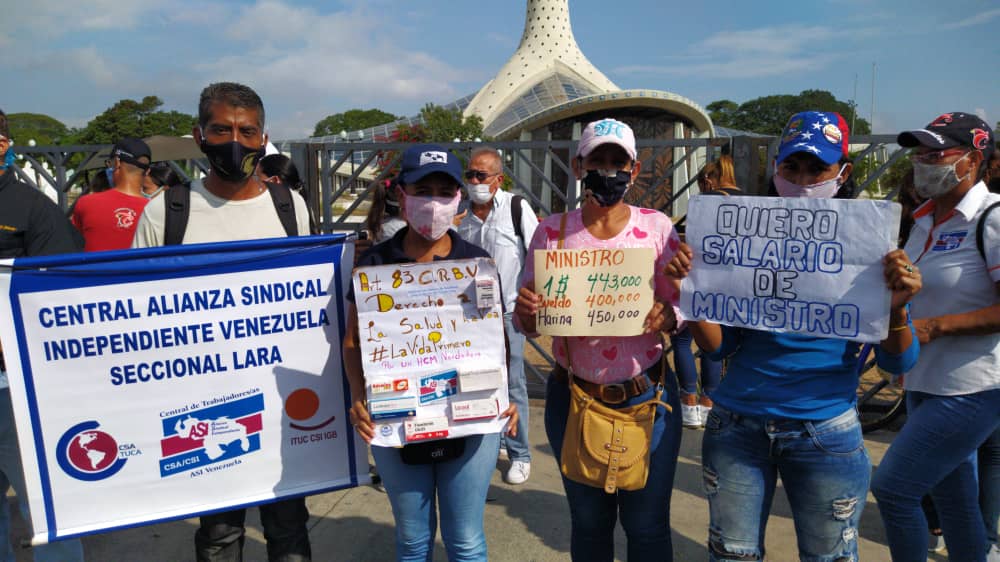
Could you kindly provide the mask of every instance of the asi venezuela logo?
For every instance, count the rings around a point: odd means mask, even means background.
[[[83,481],[99,481],[113,476],[123,468],[129,456],[142,453],[132,444],[120,444],[108,433],[98,429],[100,425],[97,421],[91,420],[73,426],[62,435],[57,443],[56,456],[60,468],[71,477]]]
[[[245,398],[230,401],[204,408],[187,409],[178,415],[162,418],[162,427],[160,471],[162,477],[203,467],[210,472],[239,464],[239,457],[261,449],[262,414],[264,407],[263,395],[258,393]],[[216,467],[212,466],[226,461],[233,461]]]

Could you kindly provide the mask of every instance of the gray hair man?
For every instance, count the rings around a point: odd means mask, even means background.
[[[491,255],[496,263],[500,277],[505,308],[504,322],[510,345],[510,358],[508,372],[510,401],[517,406],[520,415],[516,437],[505,436],[510,466],[505,475],[505,481],[511,484],[521,484],[529,478],[531,457],[528,433],[528,402],[524,363],[525,336],[514,329],[511,316],[514,309],[520,277],[527,255],[527,248],[539,222],[528,202],[501,189],[504,179],[501,156],[495,148],[481,147],[473,150],[465,176],[470,202],[470,210],[458,227],[459,235],[465,240],[483,248]]]

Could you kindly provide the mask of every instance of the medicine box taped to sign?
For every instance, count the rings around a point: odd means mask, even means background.
[[[497,416],[508,408],[506,353],[498,275],[494,261],[484,258],[360,267],[355,270],[353,279],[363,368],[369,401],[369,412],[376,425],[376,435],[371,444],[378,446],[398,446],[419,441],[450,438],[501,431],[507,422]]]
[[[595,248],[591,249],[537,250],[534,255],[535,291],[542,295],[542,302],[536,320],[536,329],[540,334],[563,336],[629,336],[642,334],[644,321],[654,302],[653,272],[656,256],[653,248]]]
[[[695,256],[691,274],[683,281],[680,308],[686,318],[775,332],[786,332],[874,343],[887,337],[891,294],[884,282],[882,258],[895,247],[900,218],[900,205],[888,201],[765,197],[723,197],[704,195],[691,198],[688,215],[687,241]]]

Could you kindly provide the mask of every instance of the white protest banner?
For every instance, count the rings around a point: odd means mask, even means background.
[[[536,250],[534,255],[535,291],[544,297],[536,319],[536,328],[540,334],[562,336],[629,336],[642,334],[644,321],[654,302],[653,272],[656,255],[652,248],[625,248],[593,249]]]
[[[450,438],[501,431],[507,422],[497,416],[508,408],[506,356],[499,279],[494,261],[483,258],[399,264],[356,268],[354,275],[355,300],[358,313],[362,362],[368,393],[370,413],[376,424],[376,436],[371,444],[379,446],[398,446],[414,441]]]
[[[691,274],[682,282],[681,309],[686,318],[775,332],[787,332],[876,343],[887,336],[891,295],[884,282],[882,258],[895,247],[900,218],[900,205],[888,201],[703,195],[692,198],[687,214],[687,241],[695,256]]]
[[[0,271],[0,334],[7,363],[36,543],[120,528],[351,486],[367,481],[366,451],[348,422],[340,343],[343,326],[343,291],[348,281],[353,245],[345,245],[343,235],[196,245],[21,259]]]

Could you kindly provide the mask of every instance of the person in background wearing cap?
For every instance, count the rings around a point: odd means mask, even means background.
[[[613,409],[650,401],[660,386],[665,386],[661,400],[672,408],[672,416],[664,405],[658,406],[650,446],[649,475],[644,489],[612,493],[562,477],[571,515],[571,555],[574,560],[614,560],[614,529],[619,515],[628,540],[628,560],[672,560],[670,502],[680,442],[679,400],[673,373],[661,380],[662,343],[659,332],[675,330],[677,323],[674,307],[679,295],[662,272],[681,242],[669,218],[657,211],[625,205],[623,197],[640,172],[633,130],[626,124],[613,119],[603,119],[586,125],[571,165],[575,176],[583,183],[585,198],[582,208],[546,218],[540,224],[531,240],[528,255],[533,257],[535,250],[593,248],[652,248],[655,252],[655,303],[645,318],[643,335],[617,337],[595,336],[553,338],[552,350],[557,363],[546,384],[545,429],[556,458],[573,452],[563,450],[570,400],[568,372],[571,368],[575,385]],[[543,296],[534,291],[534,259],[529,257],[525,264],[515,310],[516,326],[529,337],[537,337],[536,316]],[[625,389],[621,402],[609,403],[606,398],[621,393]]]
[[[151,153],[147,144],[142,139],[126,137],[116,143],[105,161],[105,173],[111,186],[108,190],[84,195],[74,205],[71,217],[72,223],[83,235],[85,242],[85,251],[90,252],[130,248],[139,219],[149,199],[144,192],[144,184],[150,165]]]
[[[787,494],[795,524],[799,554],[802,560],[858,560],[858,526],[866,500],[871,469],[856,409],[858,343],[845,340],[747,329],[699,321],[687,322],[700,348],[714,359],[729,359],[727,374],[712,397],[715,403],[706,420],[702,451],[704,484],[710,505],[709,560],[763,560],[764,540],[766,525],[779,475]],[[811,111],[794,115],[783,130],[774,167],[774,184],[780,197],[833,198],[841,192],[853,168],[848,155],[848,127],[839,113]],[[919,347],[905,305],[920,288],[920,276],[903,250],[896,249],[888,253],[883,260],[885,278],[892,293],[889,336],[875,349],[879,366],[892,373],[900,374],[915,364]],[[691,250],[686,244],[666,272],[680,279],[691,269]],[[921,549],[926,548],[926,526],[920,537]]]
[[[518,290],[518,281],[528,255],[527,247],[539,222],[528,202],[501,189],[504,179],[499,151],[491,147],[480,147],[472,151],[465,175],[471,207],[458,226],[458,232],[462,238],[486,249],[495,260],[501,280],[505,310],[504,322],[510,349],[508,370],[511,401],[518,406],[520,416],[517,437],[505,439],[510,465],[503,478],[509,484],[522,484],[530,477],[531,455],[528,430],[528,397],[524,366],[524,354],[525,336],[514,329],[512,317]],[[520,230],[514,225],[513,212],[520,215]]]
[[[409,444],[401,448],[372,446],[372,454],[391,504],[396,526],[397,560],[431,560],[436,532],[437,510],[440,514],[442,538],[450,561],[486,561],[487,551],[483,521],[487,493],[499,450],[499,432],[439,441]],[[438,145],[421,145],[410,146],[403,154],[397,193],[402,212],[408,224],[390,239],[371,248],[358,260],[358,267],[398,263],[428,262],[438,259],[490,258],[485,250],[463,240],[450,228],[458,206],[463,167],[455,156]],[[362,367],[357,308],[354,303],[353,288],[348,288],[347,328],[343,342],[344,363],[351,394],[350,420],[361,437],[370,444],[376,428],[366,407],[366,386]],[[498,417],[508,417],[507,434],[514,437],[517,430],[517,407],[513,404]]]
[[[975,451],[1000,425],[1000,209],[993,209],[982,224],[983,256],[977,247],[977,232],[983,212],[1000,199],[1000,195],[990,193],[982,180],[995,143],[990,126],[974,115],[957,112],[942,114],[924,128],[900,133],[896,143],[912,150],[915,192],[929,200],[913,211],[914,223],[905,248],[920,266],[924,277],[923,291],[912,301],[911,312],[922,349],[916,365],[905,374],[908,420],[885,455],[874,476],[872,490],[878,501],[893,560],[925,560],[926,524],[920,505],[922,495],[931,492],[951,559],[972,562],[986,560],[986,536],[977,498]],[[996,519],[990,537],[996,542]]]
[[[0,259],[6,259],[77,252],[82,249],[83,240],[66,218],[60,208],[40,191],[17,179],[15,159],[6,114],[0,109]],[[26,490],[6,369],[0,347],[0,500],[0,561],[12,562],[16,559],[10,540],[11,522],[6,492],[12,487],[16,490],[19,508],[24,519],[30,523]],[[31,552],[35,562],[75,562],[84,560],[82,544],[78,538],[52,542],[32,547]]]
[[[264,107],[261,99],[252,89],[242,84],[222,82],[209,85],[202,91],[199,102],[198,123],[193,129],[194,138],[209,161],[210,171],[206,179],[191,181],[186,228],[179,234],[183,244],[255,239],[288,236],[269,190],[255,175],[256,165],[263,155],[266,140]],[[303,497],[297,497],[259,505],[260,517],[267,545],[268,560],[275,562],[307,562],[312,559],[307,525],[309,514]],[[243,559],[246,508],[201,516],[195,538],[196,561],[201,562],[234,562]],[[165,245],[167,197],[189,187],[178,185],[150,201],[140,218],[133,243],[136,248],[155,247]],[[298,236],[309,235],[309,216],[304,200],[293,191],[289,191],[296,230]]]
[[[168,162],[158,162],[150,164],[148,172],[144,177],[143,188],[143,194],[147,199],[151,199],[162,193],[174,185],[178,185],[184,182],[183,178],[172,168]]]

